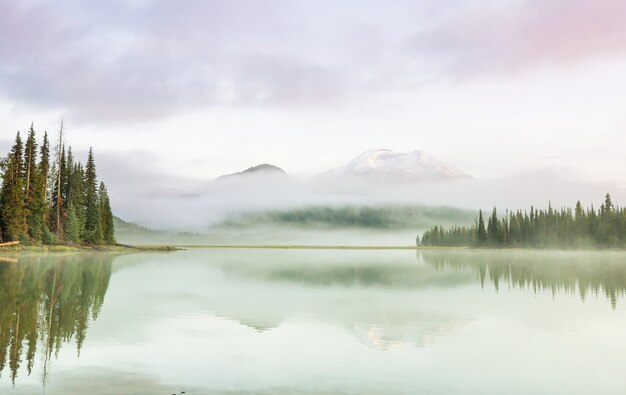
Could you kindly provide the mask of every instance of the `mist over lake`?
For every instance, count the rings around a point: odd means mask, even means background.
[[[2,319],[0,391],[11,394],[45,393],[58,395],[81,390],[93,394],[130,393],[138,394],[205,393],[379,393],[383,394],[442,393],[506,393],[588,394],[600,385],[607,394],[620,394],[626,386],[620,371],[625,362],[625,330],[626,254],[622,252],[476,251],[443,250],[433,251],[191,250],[164,254],[40,256],[24,256],[12,263],[0,263]],[[71,300],[78,302],[75,317],[64,314]],[[64,321],[47,322],[52,308]],[[79,303],[93,291],[97,297]]]

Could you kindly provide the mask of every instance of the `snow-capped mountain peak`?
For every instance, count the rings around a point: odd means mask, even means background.
[[[415,151],[407,153],[399,152],[387,149],[372,149],[361,154],[342,167],[333,170],[329,173],[336,175],[353,175],[388,181],[397,182],[434,181],[469,177],[468,174],[444,162],[438,160],[431,155],[423,151]]]

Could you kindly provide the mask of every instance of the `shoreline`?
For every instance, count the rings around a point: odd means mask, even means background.
[[[0,255],[12,255],[22,253],[56,253],[79,252],[114,252],[118,253],[131,252],[169,252],[181,250],[179,247],[159,245],[152,246],[148,245],[142,246],[137,246],[120,244],[112,245],[79,246],[63,245],[14,245],[0,246]]]
[[[503,248],[485,247],[455,246],[436,246],[368,245],[309,245],[287,244],[221,244],[209,245],[186,244],[164,246],[166,245],[140,245],[135,248],[171,248],[175,250],[196,249],[279,249],[322,250],[378,250],[433,251],[464,251],[487,252],[580,252],[626,252],[626,249],[620,248],[582,248],[578,249],[568,248],[539,248],[507,247]]]
[[[625,252],[626,250],[617,248],[597,249],[570,249],[548,248],[480,248],[464,246],[429,246],[375,245],[327,245],[269,244],[246,244],[198,245],[194,244],[184,245],[129,245],[125,244],[86,246],[54,245],[20,245],[0,246],[0,256],[10,256],[22,253],[64,253],[97,252],[120,253],[145,252],[172,252],[190,249],[256,249],[295,250],[351,250],[394,251],[474,251],[478,252],[482,251],[533,252]]]
[[[301,249],[305,250],[309,249],[328,250],[433,250],[468,249],[468,247],[437,247],[405,246],[384,246],[344,245],[273,245],[268,245],[179,245],[173,246],[184,249],[186,248],[193,249]]]

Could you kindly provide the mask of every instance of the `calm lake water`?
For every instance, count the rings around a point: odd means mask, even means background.
[[[626,252],[394,251],[272,250],[190,250],[166,254],[86,254],[22,256],[18,261],[0,261],[0,394],[181,394],[387,394],[626,394]]]

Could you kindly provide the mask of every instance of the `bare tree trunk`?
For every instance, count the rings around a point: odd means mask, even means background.
[[[63,120],[62,118],[59,134],[58,157],[57,164],[58,168],[57,187],[57,214],[56,218],[57,222],[56,226],[57,236],[57,241],[60,241],[61,235],[61,206],[62,202],[61,195],[61,174],[62,170],[61,165],[61,159],[63,143]]]

